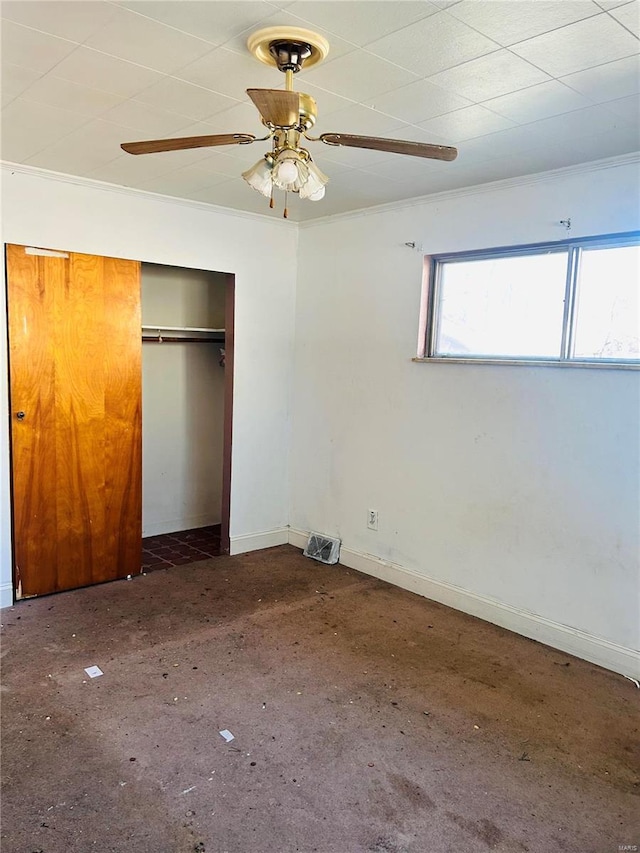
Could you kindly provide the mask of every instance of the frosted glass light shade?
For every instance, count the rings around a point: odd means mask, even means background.
[[[271,197],[272,187],[272,169],[268,162],[263,158],[248,170],[242,173],[242,176],[249,185],[267,198]]]
[[[301,188],[299,192],[300,198],[307,199],[314,201],[321,200],[325,194],[325,186],[329,179],[310,159],[307,165],[309,174],[306,182]]]
[[[288,149],[281,152],[273,168],[272,177],[274,185],[283,191],[298,192],[308,179],[309,171],[307,164],[297,151]]]

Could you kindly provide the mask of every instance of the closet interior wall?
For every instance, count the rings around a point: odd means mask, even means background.
[[[141,278],[142,325],[144,329],[142,355],[142,399],[143,537],[219,524],[221,520],[224,402],[224,370],[220,362],[224,343],[219,335],[206,342],[193,341],[194,335],[176,330],[196,328],[225,329],[225,274],[143,263]],[[144,339],[159,336],[170,339],[161,342]],[[186,334],[190,340],[177,342],[174,337]],[[159,331],[153,326],[165,328]]]

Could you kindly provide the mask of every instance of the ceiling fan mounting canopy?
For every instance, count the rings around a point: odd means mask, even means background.
[[[296,27],[270,27],[256,31],[248,38],[247,45],[249,52],[253,54],[255,58],[264,63],[275,67],[284,72],[290,70],[297,74],[304,62],[306,68],[312,67],[325,59],[329,52],[329,43],[320,35],[312,31]]]
[[[302,42],[282,41],[274,41],[270,43],[269,48],[271,54],[275,60],[278,68],[281,72],[291,71],[295,73],[299,72],[304,61],[312,55],[312,50],[310,45]]]

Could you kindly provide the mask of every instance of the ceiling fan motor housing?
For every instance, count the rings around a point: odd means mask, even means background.
[[[291,71],[295,73],[299,72],[304,61],[310,57],[312,53],[312,46],[306,43],[287,40],[274,40],[269,45],[269,52],[275,61],[278,68],[281,72]]]

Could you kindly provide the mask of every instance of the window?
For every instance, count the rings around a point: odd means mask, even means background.
[[[521,247],[436,256],[432,258],[428,292],[425,353],[427,358],[496,361],[529,361],[545,363],[584,363],[640,365],[640,234],[634,233]]]

